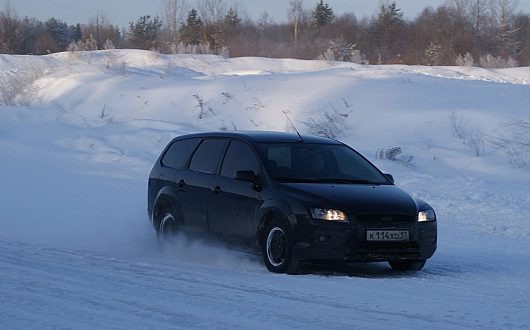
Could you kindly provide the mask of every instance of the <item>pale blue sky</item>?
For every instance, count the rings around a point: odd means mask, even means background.
[[[127,26],[129,21],[136,20],[139,16],[147,14],[157,15],[160,11],[162,0],[11,0],[11,4],[16,9],[18,16],[25,16],[36,17],[43,20],[53,16],[71,24],[79,22],[85,23],[98,12],[106,15],[114,25]],[[235,1],[227,0],[228,4],[238,2],[246,8],[251,18],[257,19],[265,10],[277,22],[286,21],[286,14],[289,2],[288,0],[243,0]],[[337,14],[348,12],[354,12],[358,18],[373,15],[381,4],[381,0],[329,0],[327,1]],[[414,18],[424,8],[428,6],[436,7],[442,4],[447,0],[396,0],[398,7],[402,9],[407,17]],[[530,13],[530,0],[518,0],[519,8],[525,12]],[[304,0],[304,8],[313,8],[317,0]],[[188,0],[187,2],[192,6],[199,0]],[[7,0],[0,0],[0,6],[3,7]]]

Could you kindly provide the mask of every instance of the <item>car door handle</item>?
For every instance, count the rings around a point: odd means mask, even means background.
[[[177,183],[180,188],[181,186],[181,188],[186,186],[186,184],[184,180],[183,179],[179,181],[177,182],[179,183]]]
[[[215,186],[217,187],[212,188],[212,191],[217,194],[221,192],[222,192],[222,190],[220,186]]]

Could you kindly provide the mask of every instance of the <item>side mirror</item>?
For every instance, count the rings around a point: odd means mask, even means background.
[[[256,175],[253,170],[239,170],[241,171],[237,171],[234,178],[237,180],[251,183],[252,184],[252,188],[256,191],[261,191],[262,189],[261,183],[260,176]]]
[[[393,175],[389,174],[384,174],[393,184],[395,183]]]
[[[234,178],[237,180],[242,181],[243,181],[255,184],[259,184],[259,180],[257,175],[251,170],[239,170],[241,171],[237,171]]]

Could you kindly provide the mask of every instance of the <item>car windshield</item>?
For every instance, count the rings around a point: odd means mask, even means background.
[[[280,182],[348,183],[373,184],[390,184],[389,180],[369,162],[356,152],[350,148],[344,145],[334,144],[327,144],[305,143],[296,142],[294,143],[261,143],[260,147],[266,160],[267,166],[272,175]]]

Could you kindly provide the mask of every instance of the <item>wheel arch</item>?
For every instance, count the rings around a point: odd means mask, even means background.
[[[153,204],[153,209],[152,216],[151,220],[155,230],[158,230],[160,223],[160,212],[165,210],[169,210],[173,212],[178,221],[181,219],[180,208],[178,204],[176,196],[176,192],[171,187],[167,186],[162,188],[157,195]]]
[[[259,220],[256,228],[255,237],[258,244],[258,249],[261,245],[261,237],[265,228],[266,228],[267,224],[274,220],[278,220],[285,221],[292,230],[293,224],[291,220],[295,216],[289,216],[290,212],[285,208],[278,205],[272,205],[262,209],[258,217]]]

